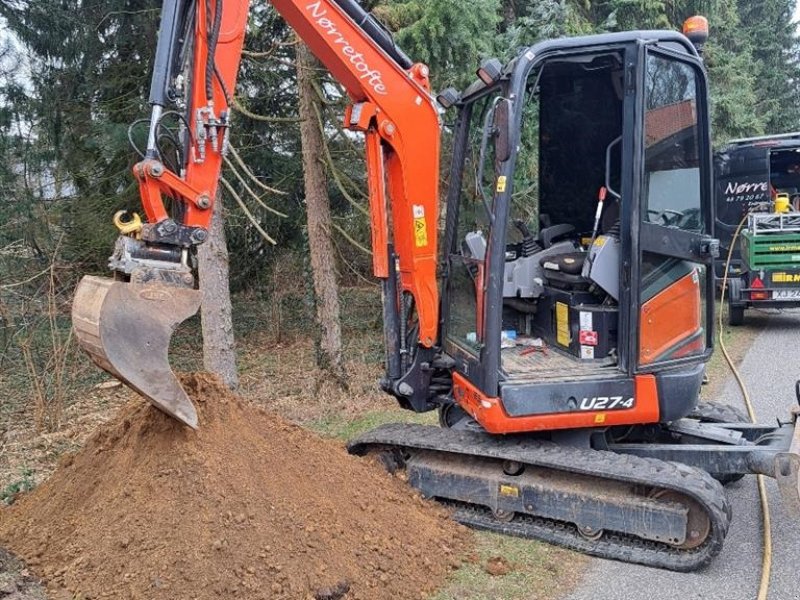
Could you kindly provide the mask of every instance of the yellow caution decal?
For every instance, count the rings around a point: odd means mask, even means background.
[[[427,227],[424,206],[420,205],[413,205],[414,227],[414,238],[416,247],[424,247],[428,245]]]
[[[557,343],[563,346],[568,347],[570,343],[569,308],[567,304],[560,302],[556,302],[556,339]]]
[[[520,497],[520,490],[518,486],[507,484],[500,484],[499,489],[499,493],[501,496],[516,497]]]
[[[507,183],[507,177],[505,176],[499,176],[497,180],[497,185],[496,190],[498,193],[502,193],[506,191]]]

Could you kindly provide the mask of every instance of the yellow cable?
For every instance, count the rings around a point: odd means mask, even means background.
[[[723,321],[722,317],[729,270],[733,249],[742,228],[750,213],[743,217],[738,226],[731,241],[725,265],[720,303],[719,318],[719,342],[720,348],[740,388],[751,422],[756,423],[755,411],[745,383],[728,352],[723,340]],[[768,596],[772,559],[772,549],[771,520],[764,475],[757,475],[757,481],[763,517],[763,551],[761,576],[757,600],[767,600]]]

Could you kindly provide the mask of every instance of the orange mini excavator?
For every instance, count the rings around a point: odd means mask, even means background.
[[[708,33],[701,17],[689,21],[688,37],[672,31],[639,31],[546,41],[521,50],[506,66],[494,58],[482,61],[476,82],[461,92],[448,88],[437,97],[442,109],[456,109],[443,241],[438,243],[440,110],[430,93],[428,68],[407,58],[384,28],[354,0],[270,0],[350,95],[344,125],[365,135],[375,276],[382,282],[387,370],[380,386],[411,411],[439,410],[441,427],[393,423],[364,434],[348,446],[353,454],[377,453],[390,469],[406,469],[410,485],[453,508],[454,518],[471,526],[552,542],[595,555],[676,570],[692,570],[708,563],[720,551],[732,516],[722,483],[756,472],[776,478],[787,502],[799,506],[800,435],[796,430],[797,408],[784,424],[753,425],[731,407],[697,402],[705,365],[712,352],[714,301],[713,261],[719,245],[709,234],[713,219],[707,79],[698,50]],[[72,315],[78,340],[98,364],[189,427],[198,427],[195,409],[169,367],[167,352],[172,329],[199,309],[191,255],[206,238],[230,126],[229,101],[235,86],[249,6],[246,0],[164,0],[152,85],[149,142],[135,169],[147,222],[121,214],[116,221],[121,233],[109,264],[116,278],[84,277],[76,293]],[[180,160],[165,160],[159,145],[164,118],[176,118],[182,129]]]

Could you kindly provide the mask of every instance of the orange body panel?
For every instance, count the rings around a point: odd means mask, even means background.
[[[271,0],[272,4],[346,90],[354,104],[347,112],[345,126],[367,134],[367,157],[375,276],[387,278],[390,258],[386,250],[387,243],[392,242],[399,259],[399,280],[401,289],[413,295],[419,320],[419,343],[431,347],[437,339],[439,301],[436,275],[440,136],[438,114],[430,94],[427,65],[415,64],[406,71],[396,63],[337,5],[329,0]],[[172,173],[155,174],[146,161],[136,166],[134,172],[140,183],[140,194],[147,220],[154,223],[168,218],[162,199],[165,195],[186,203],[184,225],[208,229],[223,158],[221,152],[225,125],[217,127],[219,140],[217,149],[207,143],[202,157],[197,142],[208,129],[200,116],[208,106],[204,86],[207,51],[207,25],[218,3],[212,0],[212,14],[207,16],[204,2],[197,2],[192,94],[189,120],[194,142],[185,178]],[[246,0],[224,2],[221,32],[215,55],[216,65],[229,93],[234,92],[250,2]],[[228,109],[228,100],[215,76],[213,86],[213,112],[217,121]],[[389,241],[389,222],[393,228]]]
[[[365,147],[367,162],[371,227],[371,234],[373,258],[373,274],[379,278],[389,278],[388,233],[387,203],[385,183],[383,172],[384,159],[382,146],[379,134],[375,130],[366,131]]]
[[[658,394],[655,375],[641,375],[635,377],[635,407],[625,410],[603,411],[581,411],[520,417],[510,417],[505,411],[499,398],[487,397],[464,377],[458,373],[453,373],[454,397],[460,406],[469,414],[487,431],[494,434],[506,434],[554,430],[654,423],[659,422]]]
[[[693,271],[667,287],[642,305],[640,316],[640,343],[639,364],[644,365],[649,364],[676,354],[681,355],[681,347],[693,340],[697,340],[697,336],[702,333],[702,309],[699,277],[697,271]]]

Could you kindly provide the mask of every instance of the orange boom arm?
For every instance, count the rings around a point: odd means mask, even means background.
[[[409,61],[353,0],[272,0],[272,4],[346,90],[352,102],[345,114],[345,127],[365,134],[371,220],[374,275],[387,281],[396,264],[388,249],[392,244],[399,268],[399,290],[413,295],[419,320],[419,344],[429,348],[436,342],[438,325],[438,292],[436,281],[439,157],[440,136],[437,111],[431,98],[427,66]],[[148,143],[148,156],[134,167],[147,220],[142,238],[150,242],[189,246],[205,241],[215,198],[229,124],[229,96],[235,88],[249,7],[247,0],[210,0],[210,14],[204,1],[195,2],[193,79],[187,123],[191,134],[190,149],[183,174],[174,173],[165,167]],[[164,196],[179,200],[184,206],[180,222],[173,221],[163,203]],[[154,107],[156,123],[161,114],[156,100]],[[213,37],[215,20],[219,20],[218,36]],[[213,77],[209,78],[209,64],[213,64]]]

